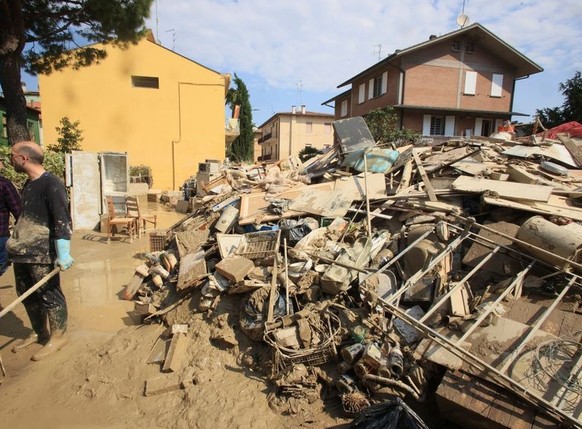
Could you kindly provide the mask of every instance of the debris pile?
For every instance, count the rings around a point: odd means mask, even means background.
[[[205,183],[199,182],[195,197],[189,189],[191,213],[163,233],[163,248],[150,252],[126,288],[124,298],[135,300],[135,312],[143,316],[144,323],[163,322],[174,331],[162,371],[187,371],[188,363],[178,360],[179,350],[192,332],[187,327],[193,313],[202,314],[215,326],[214,343],[240,354],[240,365],[257,371],[275,387],[272,406],[293,413],[299,409],[301,401],[312,403],[321,397],[323,385],[340,399],[345,414],[363,419],[382,409],[378,404],[419,404],[436,401],[442,416],[468,428],[477,420],[510,427],[517,422],[557,421],[581,428],[582,314],[579,309],[582,236],[581,141],[559,132],[556,139],[532,136],[517,138],[507,131],[490,137],[461,138],[424,146],[380,147],[373,141],[361,117],[334,122],[338,143],[332,150],[302,164],[293,158],[273,165],[242,167],[223,166]],[[406,413],[409,427],[426,427],[411,410]],[[247,338],[249,347],[241,351],[241,335]]]

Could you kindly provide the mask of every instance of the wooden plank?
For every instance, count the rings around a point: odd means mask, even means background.
[[[567,202],[572,200],[554,195],[552,195],[547,203],[536,202],[532,201],[512,201],[508,199],[483,196],[482,199],[484,203],[502,207],[507,207],[544,215],[553,215],[567,217],[578,221],[582,221],[582,210],[574,207],[567,206]]]
[[[289,205],[289,209],[298,212],[303,212],[318,215],[316,216],[337,217],[342,217],[346,215],[353,201],[352,195],[344,195],[341,191],[308,190],[302,193]]]
[[[179,291],[192,286],[202,277],[207,274],[207,272],[204,249],[197,252],[190,253],[182,257],[180,261],[178,280],[176,288]]]
[[[307,214],[304,212],[298,212],[290,210],[282,215],[276,215],[268,212],[268,208],[271,203],[265,198],[283,198],[293,200],[299,196],[304,189],[318,189],[331,191],[334,187],[334,182],[325,182],[323,183],[300,187],[296,187],[277,194],[268,194],[265,192],[246,194],[241,196],[241,203],[239,219],[239,225],[245,225],[257,222],[264,222],[278,220],[282,218],[297,217]]]
[[[181,382],[177,374],[171,374],[161,377],[151,378],[146,381],[145,392],[145,396],[153,396],[173,391],[180,390],[182,387]]]
[[[461,371],[447,371],[440,384],[436,393],[436,400],[441,412],[448,420],[466,427],[481,429],[500,428],[523,429],[530,429],[537,411],[531,406],[524,404],[508,392],[494,384],[469,375]]]
[[[381,199],[386,198],[386,175],[377,173],[373,174],[369,173],[365,179],[363,174],[344,177],[336,180],[334,186],[334,190],[346,196],[349,196],[353,199],[363,201],[366,197],[366,193],[370,200]],[[367,179],[367,194],[365,188],[365,183]]]
[[[416,150],[413,150],[412,153],[419,173],[425,186],[427,195],[431,201],[438,201],[436,195],[424,168]]]
[[[568,150],[579,166],[582,166],[582,145],[579,145],[565,133],[557,133],[557,137]]]
[[[188,344],[188,339],[187,335],[183,333],[178,332],[173,335],[167,355],[162,370],[166,372],[169,371],[173,372],[177,372],[181,370],[185,361],[187,348]]]
[[[278,278],[277,280],[278,275],[277,270],[278,272],[278,263],[276,255],[273,267],[271,286],[270,290],[269,299],[269,305],[267,315],[267,323],[272,323],[274,320],[274,309],[276,294],[278,283]]]
[[[548,202],[553,189],[552,187],[548,186],[508,182],[477,178],[465,176],[459,176],[451,185],[452,189],[468,192],[476,193],[495,192],[499,197],[523,201],[531,201]]]

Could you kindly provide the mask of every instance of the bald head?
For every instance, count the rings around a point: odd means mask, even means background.
[[[22,141],[13,145],[12,149],[13,153],[24,155],[28,158],[31,163],[35,164],[42,165],[44,158],[44,153],[41,147],[37,143],[30,141]]]

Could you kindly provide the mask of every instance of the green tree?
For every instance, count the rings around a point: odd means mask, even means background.
[[[304,162],[308,160],[317,155],[322,153],[321,151],[313,147],[308,146],[304,148],[297,154],[302,162]]]
[[[560,83],[558,87],[564,97],[564,102],[561,107],[546,108],[535,110],[542,124],[546,128],[552,128],[566,122],[575,121],[582,123],[582,75],[578,70],[572,78]]]
[[[62,1],[32,0],[0,0],[0,84],[6,101],[8,138],[10,145],[30,138],[27,127],[26,104],[21,85],[21,68],[32,74],[47,73],[67,67],[78,68],[88,66],[106,57],[106,50],[94,45],[74,49],[81,40],[93,43],[111,44],[124,48],[131,43],[136,43],[145,33],[145,20],[148,16],[153,0],[66,0]]]
[[[420,138],[420,134],[408,129],[400,129],[398,123],[398,117],[391,106],[386,108],[372,110],[365,115],[363,117],[375,141],[380,145],[384,145],[392,143],[398,146],[417,142]]]
[[[63,153],[70,153],[75,150],[82,150],[80,143],[83,141],[82,132],[83,132],[79,127],[80,121],[71,122],[69,118],[65,116],[60,121],[61,127],[54,127],[59,135],[57,139],[57,144],[50,145],[47,147],[48,151]]]
[[[231,88],[227,91],[226,100],[226,104],[231,108],[233,117],[238,109],[239,114],[239,124],[240,134],[227,149],[227,154],[230,159],[235,162],[239,162],[252,161],[253,157],[253,146],[254,142],[253,135],[253,128],[252,111],[249,94],[245,84],[235,73],[234,80],[235,88]]]

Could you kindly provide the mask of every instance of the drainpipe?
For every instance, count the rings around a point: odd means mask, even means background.
[[[175,155],[175,145],[181,142],[182,138],[182,126],[181,103],[181,85],[200,86],[220,86],[224,87],[226,85],[224,83],[218,84],[213,84],[189,82],[185,82],[177,81],[178,99],[177,101],[178,105],[178,138],[174,140],[171,140],[171,146],[172,168],[172,188],[175,192],[176,188]]]

